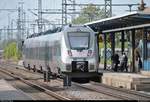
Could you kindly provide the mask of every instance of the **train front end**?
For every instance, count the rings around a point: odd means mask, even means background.
[[[93,30],[86,26],[68,26],[64,31],[64,37],[62,37],[62,45],[61,49],[62,53],[62,62],[64,63],[64,67],[62,70],[62,72],[72,77],[73,78],[83,78],[92,77],[97,75],[98,61],[98,54],[97,37],[96,38],[95,33]]]

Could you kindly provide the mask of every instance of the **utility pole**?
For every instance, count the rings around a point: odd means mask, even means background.
[[[67,6],[66,3],[67,5],[67,0],[62,0],[62,26],[66,25],[67,23]]]
[[[6,28],[8,27],[4,26],[4,41],[8,40],[7,39],[7,34],[6,36],[7,33]]]
[[[72,10],[71,19],[72,21],[75,17],[76,5],[75,0],[62,0],[62,26],[67,25],[68,21],[67,23],[67,15],[69,14],[68,11],[67,7],[70,5],[66,4],[69,2],[72,4],[70,6],[72,6],[72,9],[69,10]]]
[[[0,9],[0,11],[5,11],[9,12],[8,15],[8,26],[6,27],[3,28],[5,29],[2,29],[5,35],[4,36],[4,40],[10,40],[8,39],[12,38],[12,33],[13,35],[12,30],[14,30],[14,29],[10,29],[10,16],[11,12],[15,12],[19,10],[17,9]],[[11,30],[11,32],[9,31]]]
[[[7,34],[7,39],[10,40],[10,13],[8,13],[8,21]]]
[[[11,21],[11,37],[13,40],[13,18]]]
[[[20,36],[22,35],[21,28],[21,9],[22,8],[18,7],[18,15],[17,28],[18,32],[17,33],[17,49],[21,49],[20,45],[21,46],[20,44],[21,42],[20,43],[21,37]]]
[[[67,0],[70,1],[72,4],[72,9],[71,9],[73,14],[71,16],[71,20],[73,20],[74,19],[76,15],[74,14],[76,10],[76,8],[75,3],[76,5],[75,0]]]
[[[112,0],[105,0],[105,17],[107,18],[112,16]]]
[[[25,21],[24,16],[24,11],[23,6],[24,2],[19,2],[18,12],[18,16],[17,27],[18,31],[17,36],[17,49],[22,50],[21,48],[21,44],[23,43],[21,43],[23,39],[24,35],[24,28],[25,30],[24,22],[25,24],[24,19]]]
[[[145,5],[146,5],[144,2],[144,0],[141,0],[141,3],[139,7],[138,8],[139,11],[143,11],[145,9]]]
[[[42,0],[38,0],[38,33],[42,32]]]
[[[68,15],[71,15],[73,20],[75,18],[75,14],[80,14],[80,12],[76,12],[76,6],[80,7],[85,6],[89,6],[89,4],[78,4],[74,1],[76,0],[62,0],[62,9],[42,9],[42,4],[41,0],[39,0],[38,4],[38,6],[39,4],[38,9],[32,9],[32,10],[38,10],[38,18],[39,20],[40,18],[42,22],[42,16],[42,14],[61,14],[62,16],[62,22],[61,20],[62,26],[67,25],[68,21]],[[128,6],[131,12],[131,7],[133,6],[137,6],[140,4],[112,4],[112,0],[104,0],[105,2],[105,4],[91,4],[94,6],[100,6],[98,7],[102,6],[105,7],[105,16],[107,17],[111,17],[112,15],[112,6]],[[39,22],[38,24],[38,28],[41,29],[40,26],[41,28],[42,24],[43,23],[41,22],[41,26]],[[31,11],[31,9],[30,10],[29,8],[30,12],[34,13]],[[68,11],[71,10],[72,10],[72,12]],[[71,7],[73,8],[68,8]]]
[[[73,13],[76,11],[75,2],[76,4],[75,0],[72,0],[73,6]],[[72,20],[75,19],[76,15],[75,17],[75,14],[72,15]]]
[[[18,29],[17,38],[18,44],[21,38],[20,37],[21,33],[22,35],[21,30],[21,8],[19,6],[18,11],[18,15],[17,28]]]

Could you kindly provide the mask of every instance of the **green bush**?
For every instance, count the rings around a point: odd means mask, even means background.
[[[19,60],[21,57],[21,50],[20,52],[17,48],[17,46],[16,42],[10,42],[12,43],[8,43],[6,47],[4,49],[4,58],[7,59]]]

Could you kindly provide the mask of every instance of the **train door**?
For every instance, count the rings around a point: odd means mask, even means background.
[[[45,44],[45,50],[44,48],[45,52],[44,50],[45,54],[44,52],[45,60],[45,67],[47,71],[50,71],[49,67],[50,69],[49,64],[49,48],[48,41],[46,41]]]
[[[49,51],[50,53],[49,48],[48,41],[45,42],[44,53],[44,59],[45,65],[44,78],[45,83],[46,82],[50,82],[51,71],[49,63],[50,60],[49,55]]]

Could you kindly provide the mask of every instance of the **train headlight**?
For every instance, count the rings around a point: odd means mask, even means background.
[[[87,56],[91,56],[92,54],[92,50],[88,50],[88,52]]]
[[[94,65],[90,65],[90,70],[94,70]]]
[[[72,54],[71,50],[68,50],[68,55],[71,56],[72,56]]]
[[[69,71],[71,71],[71,65],[69,64],[66,65],[66,70]]]

